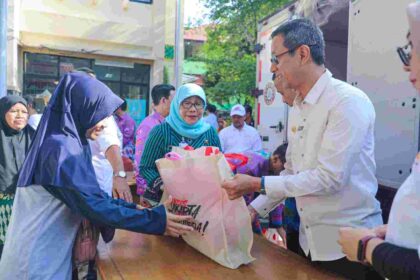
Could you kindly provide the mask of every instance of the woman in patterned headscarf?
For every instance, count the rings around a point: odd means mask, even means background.
[[[139,170],[148,185],[143,197],[145,206],[155,205],[160,201],[162,194],[163,183],[155,163],[157,159],[163,158],[166,153],[171,151],[173,146],[198,148],[204,146],[214,146],[220,148],[221,146],[219,138],[215,129],[211,129],[210,125],[204,121],[203,116],[206,105],[206,96],[204,90],[199,86],[195,84],[186,84],[179,87],[173,100],[171,103],[170,112],[164,123],[153,128],[146,142],[141,161]]]
[[[0,259],[3,249],[3,245],[5,241],[6,231],[9,223],[16,186],[19,171],[22,165],[30,144],[33,133],[33,129],[27,125],[28,115],[27,103],[24,99],[18,96],[7,96],[0,99]]]

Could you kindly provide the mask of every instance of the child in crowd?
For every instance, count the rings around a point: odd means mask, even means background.
[[[287,148],[287,142],[278,147],[269,158],[264,157],[262,154],[254,152],[246,152],[242,154],[248,158],[248,162],[244,165],[237,168],[237,174],[245,174],[257,177],[272,175],[279,175],[281,171],[283,171],[286,160],[285,156]],[[294,198],[287,198],[285,202],[274,209],[269,214],[269,228],[276,228],[281,237],[282,237],[284,246],[286,247],[286,233],[292,239],[296,236],[298,236],[299,226],[299,219]],[[262,229],[258,217],[253,222],[253,231],[256,233],[261,233]],[[247,205],[259,194],[255,193],[245,196],[245,198]],[[294,250],[293,245],[290,249]]]

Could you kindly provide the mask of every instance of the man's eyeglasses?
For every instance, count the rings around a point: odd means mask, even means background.
[[[279,63],[279,61],[280,57],[288,53],[290,53],[297,49],[299,47],[294,48],[289,50],[288,50],[276,55],[274,54],[272,54],[271,59],[272,60],[270,60],[272,64],[278,65]]]
[[[409,66],[410,65],[411,53],[411,43],[409,43],[402,47],[398,47],[397,50],[397,52],[402,62],[405,66]]]
[[[307,45],[309,47],[317,45],[315,44],[304,44],[300,45],[299,45],[294,48],[288,50],[276,55],[274,54],[273,53],[270,60],[272,64],[278,65],[280,57],[284,55],[284,54],[291,53],[301,46],[304,45]]]
[[[182,102],[181,105],[184,109],[188,110],[192,108],[192,106],[194,106],[196,110],[200,110],[204,109],[204,104],[200,102],[198,103],[194,103],[187,101],[186,102]]]

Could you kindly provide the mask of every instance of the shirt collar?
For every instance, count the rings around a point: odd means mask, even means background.
[[[232,124],[231,125],[231,126],[233,130],[242,131],[247,127],[245,126],[248,126],[245,122],[243,127],[239,129],[237,128]]]
[[[155,111],[152,116],[152,118],[153,118],[161,122],[165,119],[162,115]]]
[[[306,96],[304,100],[302,100],[298,95],[295,99],[295,101],[296,105],[301,106],[302,102],[304,104],[309,104],[313,105],[317,103],[319,99],[326,87],[332,77],[332,73],[327,69],[320,77],[311,89]]]

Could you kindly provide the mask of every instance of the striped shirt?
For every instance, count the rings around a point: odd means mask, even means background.
[[[180,135],[166,122],[156,126],[152,129],[146,142],[141,160],[139,172],[146,179],[149,189],[160,176],[155,162],[155,161],[164,157],[165,154],[171,151],[173,146],[179,146],[183,141],[194,148],[198,148],[204,146],[213,146],[221,149],[220,141],[216,131],[213,129],[208,130],[194,140]]]

